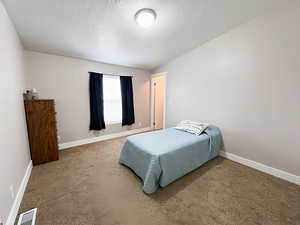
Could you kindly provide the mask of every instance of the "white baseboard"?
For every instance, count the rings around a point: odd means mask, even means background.
[[[59,149],[62,150],[68,148],[74,147],[91,143],[107,140],[117,138],[135,134],[152,130],[151,127],[147,127],[145,128],[137,129],[125,131],[124,132],[114,133],[97,137],[89,138],[65,143],[59,144]]]
[[[32,166],[32,161],[30,161],[26,170],[25,174],[23,178],[16,196],[11,209],[5,225],[14,225],[19,209],[25,191],[28,181],[29,180],[33,165]]]
[[[221,150],[220,155],[223,157],[236,162],[247,166],[258,170],[271,175],[275,176],[293,183],[300,185],[300,177],[296,175],[277,169],[263,164],[258,162],[257,162],[241,157],[234,154],[222,151]]]

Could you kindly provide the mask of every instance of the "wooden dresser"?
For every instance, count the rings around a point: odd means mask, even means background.
[[[56,160],[58,160],[58,148],[57,131],[56,124],[54,100],[25,100],[25,108],[27,124],[28,135],[32,160],[34,165],[36,165]]]

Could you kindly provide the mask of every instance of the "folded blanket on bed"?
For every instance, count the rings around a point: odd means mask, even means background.
[[[175,128],[176,129],[191,133],[197,135],[201,135],[204,130],[209,126],[209,124],[197,122],[192,121],[188,120],[183,120],[185,121],[181,121]]]

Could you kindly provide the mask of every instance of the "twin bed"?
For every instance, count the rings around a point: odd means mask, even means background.
[[[221,134],[219,129],[215,126],[209,125],[201,135],[196,135],[173,128],[135,135],[127,138],[122,150],[120,157],[120,163],[130,168],[143,180],[144,184],[143,189],[145,193],[150,194],[156,191],[160,187],[164,187],[188,173],[196,169],[206,162],[216,157],[219,153],[221,145]]]

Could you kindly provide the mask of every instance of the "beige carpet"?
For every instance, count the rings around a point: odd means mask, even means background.
[[[293,184],[219,157],[177,181],[149,196],[143,193],[141,181],[134,175],[132,171],[118,163],[118,158],[124,139],[117,139],[74,148],[69,150],[61,151],[59,161],[34,167],[21,207],[20,212],[36,207],[38,208],[37,225],[172,225],[256,225],[260,224],[271,225],[300,224],[300,186]]]

